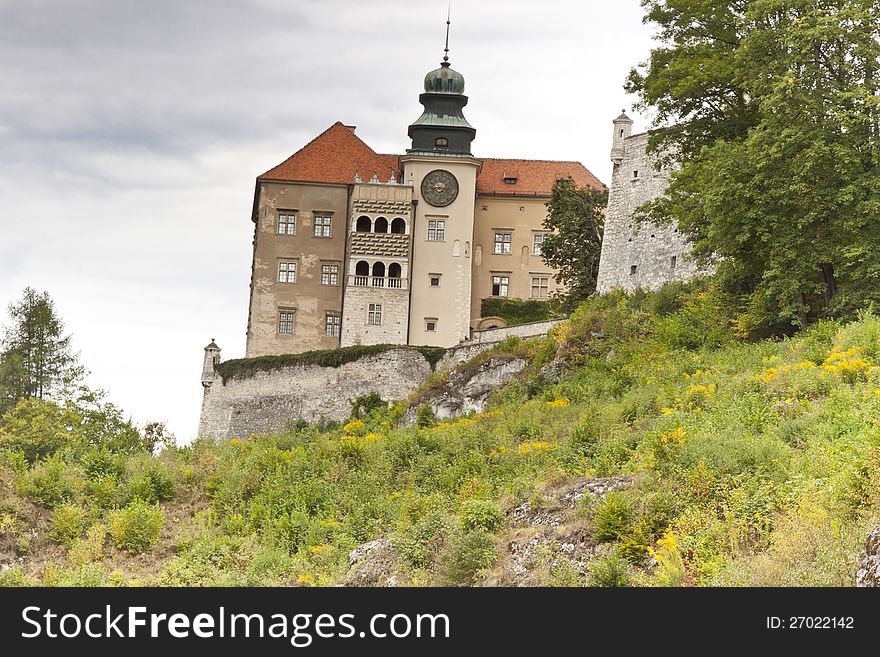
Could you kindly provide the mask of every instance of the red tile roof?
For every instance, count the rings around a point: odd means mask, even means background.
[[[282,163],[259,176],[259,180],[271,180],[333,184],[352,184],[356,173],[367,182],[375,173],[383,183],[393,174],[399,178],[399,155],[376,153],[354,134],[353,129],[337,122]],[[483,162],[476,184],[478,194],[549,196],[556,179],[571,177],[579,186],[605,187],[582,163],[563,161],[486,158]],[[505,183],[504,179],[516,179],[515,184]]]
[[[282,163],[262,174],[258,179],[333,184],[352,184],[357,172],[365,182],[376,174],[382,182],[387,182],[393,172],[397,176],[398,156],[377,154],[354,134],[353,129],[347,127],[340,122],[336,122],[313,140]]]
[[[584,165],[578,162],[563,161],[485,158],[476,184],[478,194],[549,196],[555,183],[559,179],[572,178],[578,186],[605,187]],[[515,179],[515,183],[505,183],[505,179]]]

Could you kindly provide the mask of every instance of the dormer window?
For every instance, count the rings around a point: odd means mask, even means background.
[[[435,139],[435,146],[438,147],[448,147],[448,139],[444,137],[439,137]]]
[[[504,184],[513,185],[517,184],[517,177],[509,176],[505,176],[503,179]]]

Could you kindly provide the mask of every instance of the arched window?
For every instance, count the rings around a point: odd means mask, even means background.
[[[365,216],[362,216],[357,219],[356,226],[356,232],[371,232],[372,227],[372,223],[369,217]]]
[[[389,224],[387,219],[383,217],[378,217],[375,222],[374,231],[376,233],[387,233]]]
[[[402,218],[395,218],[391,224],[391,233],[396,234],[405,234],[406,230],[406,221]]]
[[[359,261],[356,265],[355,272],[356,276],[369,276],[370,270],[369,263],[365,261]]]
[[[401,278],[402,270],[400,264],[396,263],[391,263],[388,268],[388,278]]]
[[[380,277],[385,278],[386,269],[385,264],[381,262],[375,262],[372,267],[372,277]]]

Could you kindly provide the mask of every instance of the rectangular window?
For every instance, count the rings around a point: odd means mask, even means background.
[[[428,226],[427,241],[445,242],[445,221],[441,220],[428,220]]]
[[[329,337],[339,337],[341,330],[341,316],[339,313],[331,312],[325,314],[325,335]]]
[[[542,256],[542,247],[545,239],[547,235],[543,233],[537,233],[533,235],[533,255],[538,256]]]
[[[676,269],[677,261],[677,256],[672,256],[671,259],[671,269],[674,270]]]
[[[382,321],[382,304],[369,304],[368,311],[368,325],[381,325]]]
[[[437,328],[437,322],[438,322],[437,318],[425,318],[425,328],[426,332],[436,332]]]
[[[331,217],[326,215],[314,215],[314,237],[323,238],[331,238]]]
[[[429,280],[430,286],[435,287],[440,287],[441,275],[439,274],[429,274]]]
[[[279,211],[277,227],[277,235],[295,235],[296,231],[296,211],[283,211]]]
[[[279,319],[278,330],[279,334],[293,334],[294,330],[295,310],[291,309],[283,309],[279,311]]]
[[[321,271],[321,284],[327,286],[338,286],[339,282],[339,264],[322,264]]]
[[[509,297],[509,276],[504,276],[496,275],[492,277],[492,296],[499,297]]]
[[[278,283],[296,283],[296,277],[297,265],[296,261],[280,261],[278,269]]]
[[[512,237],[511,233],[495,233],[494,250],[494,254],[511,254],[512,243]]]
[[[536,299],[548,299],[549,281],[549,277],[538,276],[538,277],[531,277],[531,298]]]

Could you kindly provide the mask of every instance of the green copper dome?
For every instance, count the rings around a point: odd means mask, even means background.
[[[425,78],[424,85],[424,89],[426,93],[432,93],[453,94],[460,95],[464,93],[464,77],[459,73],[451,68],[448,61],[444,61],[439,68],[428,73]]]

